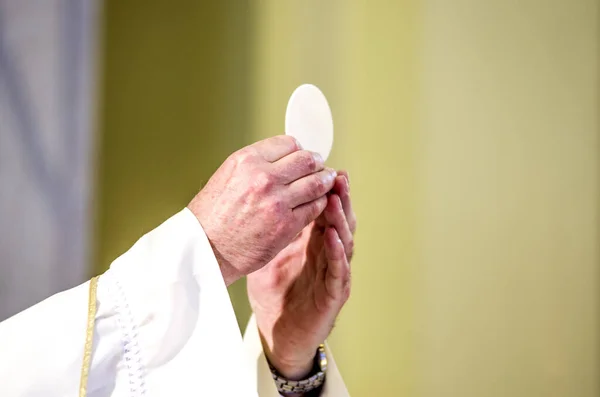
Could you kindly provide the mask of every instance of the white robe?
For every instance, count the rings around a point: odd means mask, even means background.
[[[88,397],[171,396],[278,396],[265,359],[255,321],[252,317],[242,340],[227,291],[211,247],[198,221],[188,209],[184,209],[157,228],[144,236],[127,252],[115,260],[108,271],[99,277],[97,292],[97,307],[92,357],[87,389]],[[58,294],[0,323],[0,396],[53,397],[78,395],[87,321],[89,282]],[[321,396],[349,396],[329,350],[329,363],[325,385]]]

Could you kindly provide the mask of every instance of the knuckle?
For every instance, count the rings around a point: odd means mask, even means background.
[[[253,176],[254,182],[254,186],[257,190],[261,192],[265,192],[270,191],[273,187],[275,182],[273,176],[267,172],[263,171],[259,171]]]
[[[313,171],[317,169],[318,163],[314,155],[313,155],[309,152],[303,152],[303,154],[301,158],[300,159],[300,164],[302,168],[308,170]]]
[[[291,223],[289,222],[285,222],[281,221],[283,222],[277,222],[277,223],[274,227],[275,234],[277,238],[293,236],[293,232]]]
[[[311,193],[315,196],[319,196],[325,193],[325,184],[322,178],[318,177],[314,177],[311,182],[309,186],[310,192]]]
[[[303,211],[302,216],[296,219],[302,224],[302,226],[308,225],[311,222],[317,217],[318,213],[318,204],[315,202],[311,202],[313,203],[306,204],[307,208],[306,211]]]
[[[310,209],[308,212],[308,217],[307,222],[311,222],[321,214],[326,204],[326,200],[320,199],[318,199],[309,204],[310,205]]]
[[[321,209],[318,201],[314,201],[316,202],[311,203],[310,211],[310,215],[311,219],[316,217],[320,212]]]
[[[276,216],[276,220],[280,218],[286,214],[286,206],[285,202],[279,199],[276,199],[271,201],[268,206],[269,207],[268,209],[270,213]],[[277,229],[284,226],[286,222],[277,222],[275,225]]]
[[[288,144],[293,151],[302,150],[302,147],[298,140],[294,137],[287,135],[283,135],[282,134],[281,139],[284,143]]]
[[[353,237],[347,244],[347,250],[350,254],[354,252],[354,248],[355,244]]]
[[[245,148],[235,152],[231,157],[230,155],[230,160],[234,162],[236,165],[241,166],[246,166],[254,161],[255,157],[255,153],[249,148]]]

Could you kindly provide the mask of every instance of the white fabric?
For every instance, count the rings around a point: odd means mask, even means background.
[[[99,278],[97,297],[98,304],[92,361],[88,385],[88,397],[124,396],[256,396],[258,388],[261,397],[278,396],[273,381],[265,371],[266,365],[255,323],[251,321],[244,346],[226,288],[210,245],[199,223],[189,210],[184,209],[138,241],[130,250],[114,261],[109,270]],[[21,396],[77,396],[85,338],[89,282],[57,294],[0,324],[0,395],[4,397]],[[331,363],[323,396],[344,396],[348,395],[331,355]]]

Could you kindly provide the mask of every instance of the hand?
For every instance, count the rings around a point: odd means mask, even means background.
[[[318,345],[324,341],[333,327],[335,319],[350,295],[350,262],[353,251],[353,237],[356,227],[356,218],[351,205],[347,173],[340,171],[323,214],[304,229],[300,235],[263,268],[249,275],[247,281],[249,300],[256,317],[266,356],[274,367],[288,379],[301,379],[310,373]]]
[[[321,213],[327,204],[326,194],[334,185],[336,174],[334,170],[324,168],[323,160],[318,154],[302,150],[294,138],[287,136],[278,136],[261,141],[237,151],[226,160],[210,179],[206,185],[194,198],[188,206],[200,222],[211,244],[227,286],[239,278],[260,268],[270,261],[278,252],[291,242],[298,233]]]

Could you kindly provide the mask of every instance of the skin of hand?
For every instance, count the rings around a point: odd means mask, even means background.
[[[350,263],[353,252],[353,236],[356,229],[356,217],[353,211],[349,193],[349,181],[347,172],[339,171],[333,188],[329,194],[326,208],[318,218],[303,229],[301,233],[268,264],[247,277],[247,286],[250,303],[256,317],[265,353],[268,359],[280,374],[291,380],[303,379],[312,369],[317,348],[331,332],[336,318],[350,294]]]
[[[225,283],[229,285],[239,278],[261,268],[293,240],[298,233],[322,213],[327,204],[327,192],[333,188],[337,174],[335,170],[324,167],[323,159],[317,154],[302,149],[295,138],[288,136],[276,136],[248,146],[232,154],[218,169],[199,193],[193,198],[188,207],[199,221],[210,242],[220,267]]]

